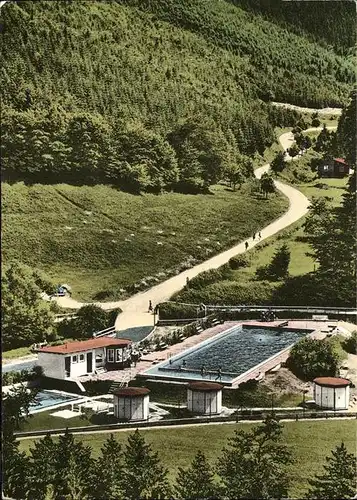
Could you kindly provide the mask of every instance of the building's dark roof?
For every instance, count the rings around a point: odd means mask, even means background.
[[[150,393],[150,389],[143,387],[124,387],[118,389],[114,391],[113,392],[114,395],[122,397],[137,397],[146,395]]]
[[[314,383],[321,386],[328,387],[342,387],[350,385],[350,380],[344,378],[334,377],[318,377],[313,380]]]
[[[341,158],[334,158],[334,161],[340,163],[345,164],[343,165],[347,165],[347,163],[345,159]]]
[[[116,339],[108,337],[100,337],[102,338],[91,339],[84,341],[75,341],[55,346],[47,346],[40,348],[38,352],[45,352],[57,354],[69,354],[79,352],[81,352],[103,347],[125,347],[131,344],[131,340],[127,339]]]
[[[214,391],[218,391],[222,389],[223,385],[218,383],[210,382],[193,382],[188,385],[189,389],[193,391],[205,391],[209,392]]]

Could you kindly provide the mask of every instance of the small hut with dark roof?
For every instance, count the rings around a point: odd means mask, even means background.
[[[212,382],[191,382],[187,388],[187,405],[189,410],[195,413],[207,415],[216,414],[220,414],[222,410],[222,390],[223,386],[221,384]]]
[[[123,419],[131,421],[147,420],[149,416],[149,396],[150,390],[142,387],[124,387],[113,391],[114,402],[114,416],[119,419]]]
[[[316,405],[322,408],[337,410],[348,409],[349,405],[349,390],[351,382],[348,379],[336,377],[318,377],[313,380],[314,388],[314,398]]]

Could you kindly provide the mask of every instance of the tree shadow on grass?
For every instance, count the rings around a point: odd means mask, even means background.
[[[312,272],[300,276],[290,277],[279,287],[273,291],[272,298],[272,304],[279,305],[299,306],[342,307],[354,307],[355,303],[355,290],[352,281],[342,277],[328,275],[317,272]]]
[[[104,412],[99,412],[101,413],[94,413],[89,419],[91,424],[94,425],[106,425],[115,424],[120,422],[120,420],[116,418],[113,414],[109,414]]]

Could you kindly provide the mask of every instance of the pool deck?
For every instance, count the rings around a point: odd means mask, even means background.
[[[163,351],[153,352],[143,356],[136,366],[122,370],[111,371],[95,375],[82,376],[78,380],[85,382],[89,380],[108,380],[125,384],[150,368],[178,354],[235,326],[242,325],[261,327],[278,327],[287,320],[278,320],[269,322],[253,321],[228,321],[224,323],[208,329],[199,334],[187,338],[183,341],[169,347]],[[337,321],[292,320],[288,321],[288,325],[281,328],[289,330],[292,329],[309,330],[313,332],[309,335],[314,338],[323,339],[333,328],[337,326]],[[264,373],[287,359],[289,353],[284,350],[277,354],[274,360],[271,358],[235,379],[233,387],[252,379],[256,378],[260,372]]]

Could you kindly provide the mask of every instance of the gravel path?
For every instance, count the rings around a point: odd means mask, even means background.
[[[248,424],[253,424],[262,423],[264,419],[256,420],[239,420],[239,422],[230,421],[226,422],[217,422],[212,418],[212,422],[166,425],[161,425],[149,426],[141,428],[142,431],[153,430],[194,427],[201,426],[227,425]],[[114,428],[107,430],[104,429],[92,431],[78,431],[74,428],[71,429],[71,433],[77,435],[109,434],[119,432],[135,432],[135,427],[130,428]],[[15,435],[17,441],[40,439],[46,436],[46,434],[40,434],[40,430],[38,435],[16,437]],[[354,415],[350,416],[333,417],[330,421],[343,420],[354,420],[357,418]],[[326,421],[326,417],[319,417],[317,418],[304,418],[299,419],[299,422],[310,421]],[[295,422],[297,417],[293,416],[290,418],[279,419],[280,422]],[[274,408],[274,410],[284,411],[285,408]],[[64,435],[64,433],[59,433],[55,435]]]
[[[228,262],[231,257],[245,252],[245,242],[241,242],[233,247],[159,284],[146,291],[136,294],[128,299],[114,302],[95,303],[106,310],[120,307],[123,311],[118,317],[115,324],[116,330],[122,330],[129,327],[150,325],[154,323],[152,314],[147,312],[149,299],[154,305],[169,300],[172,295],[180,290],[185,286],[187,278],[191,279],[204,271],[217,268]],[[275,180],[275,185],[280,192],[289,199],[289,207],[287,212],[261,230],[261,241],[277,233],[303,217],[308,212],[309,200],[299,191],[295,188]],[[59,305],[66,308],[77,309],[85,304],[68,297],[57,297],[57,301]],[[285,150],[289,148],[293,141],[293,132],[286,132],[279,137],[280,143]],[[263,173],[269,170],[271,165],[267,164],[255,170],[256,177],[260,178]],[[259,243],[257,239],[248,238],[249,250]],[[321,127],[307,129],[307,131],[317,131],[323,129]],[[293,159],[287,155],[285,159],[289,161]],[[326,127],[330,129],[337,127]],[[325,109],[318,112],[325,112]]]

